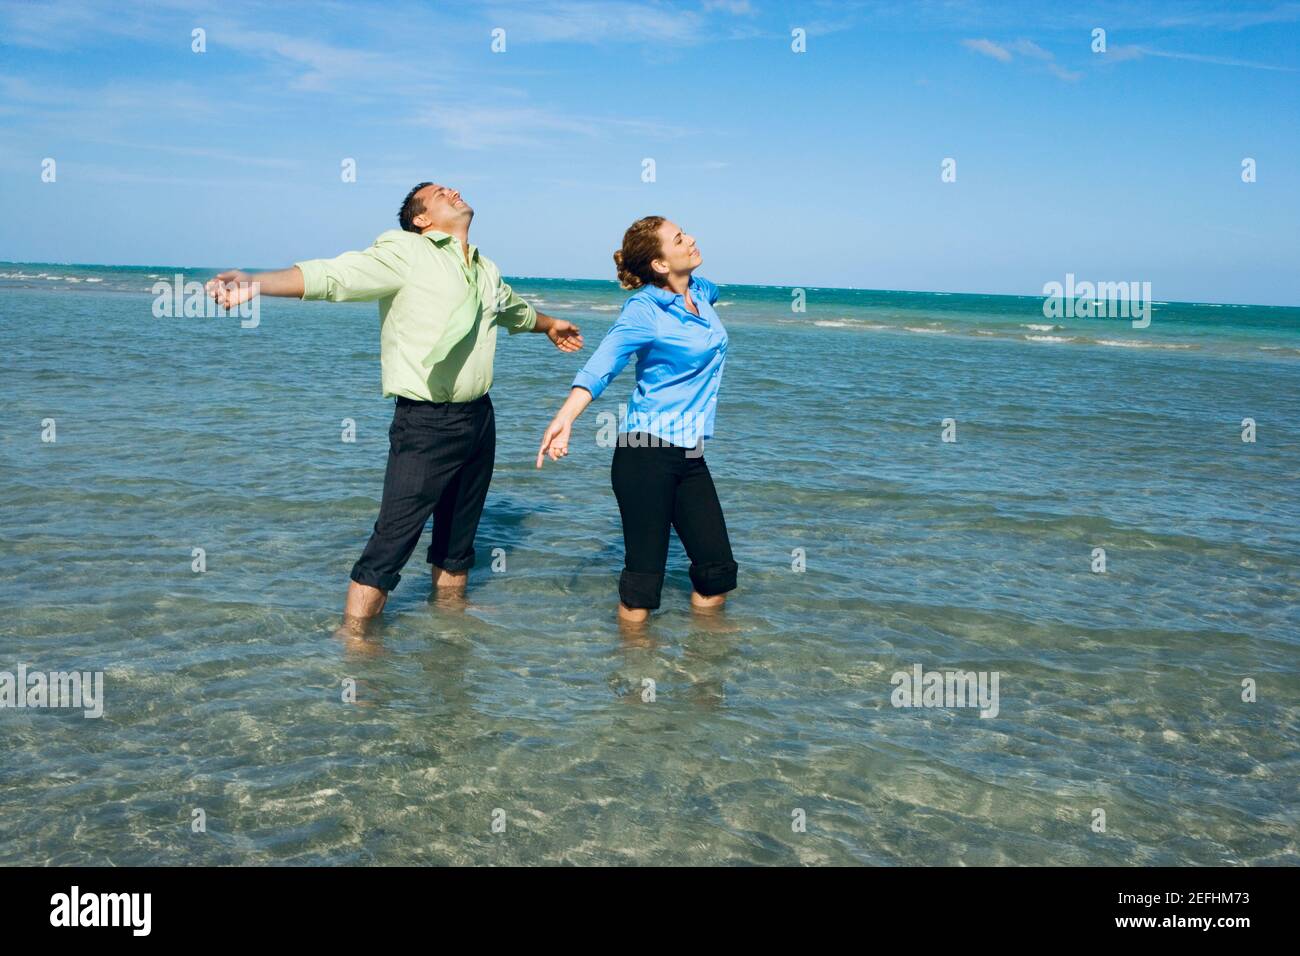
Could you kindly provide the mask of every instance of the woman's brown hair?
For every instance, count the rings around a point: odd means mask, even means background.
[[[625,231],[621,249],[613,253],[619,283],[624,289],[633,290],[649,285],[664,285],[664,279],[652,269],[653,260],[662,256],[662,245],[658,233],[659,228],[666,220],[661,216],[647,216],[636,221]]]

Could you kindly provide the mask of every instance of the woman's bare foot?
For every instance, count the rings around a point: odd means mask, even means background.
[[[620,601],[618,609],[618,618],[621,623],[630,624],[640,624],[645,622],[649,616],[649,610],[644,608],[631,608],[627,606]]]
[[[691,597],[691,605],[693,611],[702,612],[707,612],[719,610],[724,606],[726,599],[726,595],[722,594],[709,596],[702,595],[692,590]]]

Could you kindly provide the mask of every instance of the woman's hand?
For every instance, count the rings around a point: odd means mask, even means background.
[[[538,469],[542,468],[544,459],[548,454],[554,462],[567,455],[569,442],[571,437],[572,421],[558,414],[545,429],[535,464]]]
[[[567,455],[570,441],[572,425],[592,400],[592,394],[585,388],[576,386],[571,389],[568,397],[544,432],[535,467],[541,469],[544,459],[548,454],[554,462]]]

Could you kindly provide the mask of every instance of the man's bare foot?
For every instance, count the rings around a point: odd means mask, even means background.
[[[649,616],[649,610],[644,608],[631,608],[627,606],[620,601],[618,609],[618,618],[621,623],[630,624],[640,624],[645,622]]]
[[[450,571],[434,566],[432,570],[434,587],[440,589],[448,588],[455,589],[463,589],[467,586],[468,570],[456,571]]]
[[[427,604],[432,608],[442,611],[465,611],[470,605],[465,589],[451,586],[436,586],[431,589]]]
[[[334,633],[335,638],[341,640],[349,654],[365,657],[380,656],[384,651],[383,645],[377,634],[382,628],[382,617],[377,616],[369,618],[350,617],[345,615],[342,622]]]
[[[710,596],[704,596],[692,590],[691,597],[691,605],[693,611],[704,612],[709,612],[719,610],[724,606],[726,599],[726,595],[722,594]]]
[[[386,603],[387,592],[355,581],[351,581],[346,597],[344,613],[345,619],[355,619],[366,620],[378,616],[382,611]]]

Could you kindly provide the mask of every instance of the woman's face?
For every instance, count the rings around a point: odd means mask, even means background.
[[[659,228],[658,233],[661,246],[661,256],[652,262],[656,271],[666,276],[672,274],[688,274],[702,263],[702,257],[692,236],[685,234],[677,224],[666,220]]]

